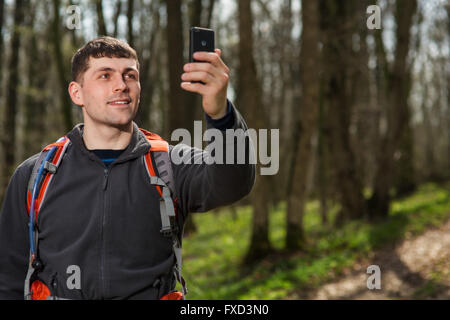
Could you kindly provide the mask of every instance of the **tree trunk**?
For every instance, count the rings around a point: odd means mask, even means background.
[[[150,128],[150,114],[152,97],[155,91],[155,85],[157,82],[158,74],[157,61],[160,49],[160,20],[159,5],[158,1],[152,1],[151,6],[151,19],[152,27],[150,31],[150,38],[147,46],[148,54],[142,61],[141,66],[141,77],[140,75],[142,89],[141,94],[141,98],[138,112],[134,121],[142,128]]]
[[[36,94],[36,91],[40,93],[45,92],[46,81],[49,75],[47,67],[51,62],[47,54],[42,54],[38,49],[38,36],[34,28],[37,5],[36,0],[34,7],[30,4],[27,8],[30,13],[29,23],[27,25],[29,31],[24,49],[28,51],[27,58],[27,70],[28,86],[26,93],[24,106],[26,135],[24,141],[24,153],[23,158],[27,158],[36,153],[41,151],[43,136],[42,124],[44,123],[47,97],[41,94]]]
[[[4,41],[3,34],[4,14],[4,0],[0,0],[0,94],[2,94],[1,89],[2,91],[3,85],[2,87],[3,73],[3,61]],[[1,184],[1,179],[0,182]]]
[[[191,0],[189,4],[189,18],[191,26],[200,27],[204,27],[202,24],[202,0]]]
[[[302,24],[303,22],[300,62],[303,70],[301,81],[302,89],[302,101],[301,108],[297,108],[296,115],[299,119],[301,130],[299,140],[293,143],[298,144],[293,173],[293,180],[292,189],[288,196],[287,219],[286,250],[298,250],[303,248],[305,240],[303,224],[303,215],[307,196],[307,179],[313,152],[312,141],[313,136],[317,128],[317,118],[319,107],[319,77],[317,71],[320,65],[319,58],[319,13],[318,2],[314,1],[302,0]]]
[[[387,131],[381,142],[377,160],[378,166],[375,176],[372,196],[368,202],[370,216],[372,219],[379,218],[383,218],[388,216],[391,197],[391,190],[393,186],[394,178],[394,160],[395,153],[409,125],[409,113],[407,101],[409,95],[408,74],[410,71],[407,65],[407,58],[409,50],[410,35],[410,31],[414,14],[417,8],[417,0],[397,0],[395,18],[397,26],[396,33],[396,45],[393,66],[389,66],[385,57],[382,57],[384,67],[386,82],[385,93],[387,96],[386,100],[388,104],[387,113]],[[380,34],[377,44],[382,47],[381,36]]]
[[[168,112],[169,122],[169,133],[178,128],[185,128],[193,134],[193,123],[195,111],[195,107],[191,101],[195,98],[195,94],[183,91],[180,87],[181,79],[180,77],[183,71],[184,59],[184,54],[183,26],[180,0],[166,0],[167,18],[167,35],[168,57],[169,83],[169,108]],[[192,218],[189,214],[185,224],[185,235],[194,233],[197,230]]]
[[[62,49],[62,38],[60,32],[61,25],[61,21],[59,13],[60,9],[60,0],[53,0],[53,12],[54,16],[52,29],[51,40],[53,47],[53,52],[56,63],[57,70],[58,74],[58,78],[60,85],[59,92],[60,98],[60,102],[62,106],[62,110],[64,122],[65,131],[70,131],[73,125],[72,112],[72,104],[69,96],[67,92],[68,85],[69,83],[66,70],[65,65]]]
[[[275,24],[277,39],[277,43],[280,47],[280,50],[271,50],[270,56],[269,60],[274,61],[278,64],[279,72],[279,76],[273,69],[270,78],[272,78],[273,83],[268,102],[273,111],[272,121],[270,125],[276,128],[283,128],[280,133],[280,154],[282,154],[279,174],[274,177],[277,182],[273,184],[274,203],[286,200],[286,195],[290,194],[294,178],[293,174],[295,167],[295,154],[297,153],[300,127],[300,120],[298,116],[298,108],[301,104],[300,97],[301,86],[300,79],[300,63],[298,63],[297,50],[298,46],[292,36],[292,30],[294,23],[292,8],[292,1],[288,0],[282,5],[280,21]],[[279,87],[275,84],[279,83]]]
[[[318,190],[320,206],[321,220],[323,225],[328,225],[328,204],[327,200],[329,196],[329,176],[328,172],[329,166],[327,166],[327,158],[329,157],[326,146],[328,145],[328,137],[329,135],[326,126],[326,120],[325,122],[326,113],[323,98],[323,86],[321,80],[319,95],[319,104],[318,127],[318,157],[317,155],[318,163],[317,180],[318,186]]]
[[[134,5],[134,0],[128,0],[127,5],[128,3],[127,12],[127,36],[127,40],[129,45],[134,48],[134,42],[133,25]]]
[[[428,94],[429,90],[429,86],[425,78],[425,68],[424,66],[421,72],[420,81],[423,87],[422,92],[422,100],[420,105],[423,119],[422,121],[425,135],[425,150],[426,154],[425,159],[425,166],[423,174],[426,180],[432,179],[433,169],[436,164],[436,157],[435,159],[433,144],[434,141],[431,119],[428,106],[429,96]]]
[[[183,28],[181,10],[181,0],[166,0],[167,20],[167,40],[169,83],[169,106],[168,110],[169,124],[169,133],[178,128],[185,128],[186,123],[185,118],[187,114],[184,101],[185,96],[183,91],[180,87],[181,79],[180,77],[183,71],[183,52],[184,48],[183,41]]]
[[[406,68],[404,76],[402,78],[403,86],[405,94],[403,100],[405,111],[405,118],[407,121],[399,142],[398,147],[394,155],[394,179],[395,197],[403,197],[409,195],[417,189],[413,159],[414,159],[414,144],[412,123],[410,123],[411,117],[411,112],[408,100],[412,82],[411,75],[411,67],[413,64],[413,60],[408,64],[406,64]],[[416,34],[412,41],[411,40],[413,46],[411,49],[416,52],[419,52],[420,48],[420,34]],[[419,29],[420,27],[422,16],[419,12],[416,24]],[[405,56],[406,61],[408,58],[408,50]]]
[[[358,19],[356,32],[358,41],[354,40],[355,45],[354,74],[352,93],[354,104],[354,113],[353,122],[356,129],[351,135],[354,148],[358,175],[360,175],[360,180],[363,186],[370,186],[374,167],[374,160],[372,155],[376,153],[377,137],[378,126],[376,109],[373,97],[373,79],[369,64],[370,56],[367,44],[367,39],[368,35],[371,31],[366,27],[366,19]],[[360,12],[365,12],[367,7],[372,4],[371,0],[358,0],[356,9]]]
[[[117,37],[118,33],[118,23],[119,17],[121,13],[122,9],[122,1],[120,0],[116,0],[116,3],[114,16],[113,20],[114,24],[114,28],[113,37]]]
[[[16,120],[18,100],[19,72],[19,55],[21,40],[20,26],[22,25],[24,18],[24,0],[16,0],[15,2],[13,28],[11,42],[11,47],[10,56],[8,64],[9,69],[6,92],[5,111],[3,121],[3,132],[2,136],[3,158],[1,171],[3,176],[3,187],[0,191],[0,199],[3,199],[5,188],[11,176],[15,162],[16,138]]]
[[[255,60],[253,54],[253,17],[251,9],[251,0],[238,0],[238,7],[239,33],[239,53],[238,92],[238,101],[250,127],[256,129],[265,128],[263,109],[262,96],[262,90],[257,76]],[[267,200],[269,195],[268,180],[268,176],[257,175],[253,190],[250,196],[251,203],[253,208],[252,227],[252,231],[249,249],[243,263],[251,264],[258,261],[269,253],[271,249],[268,233],[269,231],[269,208]],[[260,172],[260,165],[257,165],[257,174]]]
[[[103,9],[102,0],[96,0],[96,4],[97,20],[97,32],[99,36],[106,36],[107,34],[105,22],[103,13]]]
[[[194,120],[200,120],[204,121],[203,110],[198,107],[201,103],[201,96],[197,94],[186,92],[186,99],[185,97],[186,108],[189,108],[191,111],[187,115],[186,121],[187,129],[192,133]],[[209,26],[202,23],[202,15],[204,8],[201,0],[194,0],[190,2],[189,13],[189,18],[190,26],[195,26],[208,28]]]
[[[324,67],[324,100],[327,112],[327,124],[329,128],[329,147],[334,167],[333,185],[341,205],[341,209],[338,215],[338,223],[351,219],[363,217],[365,212],[365,203],[362,191],[362,182],[357,167],[356,158],[352,146],[350,134],[350,127],[352,115],[353,101],[352,91],[355,73],[353,62],[352,39],[353,35],[358,29],[354,20],[355,1],[346,1],[338,4],[334,1],[324,0],[321,4],[322,24],[324,31],[323,61]]]
[[[445,164],[446,162],[446,168],[445,177],[447,177],[447,179],[450,179],[450,130],[447,129],[450,128],[450,72],[447,72],[447,74],[445,78],[446,82],[447,90],[447,104],[445,116],[446,120],[444,123],[446,123],[447,133],[447,142],[446,146],[447,146],[446,150],[447,150],[444,156],[446,159]],[[450,3],[447,2],[446,6],[447,18],[447,34],[450,34]]]
[[[209,27],[211,26],[211,23],[213,15],[215,0],[209,0],[209,4],[207,14],[206,22],[206,26]]]

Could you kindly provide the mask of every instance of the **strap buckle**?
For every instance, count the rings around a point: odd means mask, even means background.
[[[58,167],[54,164],[48,161],[46,161],[44,165],[44,169],[45,169],[49,172],[53,174],[56,172],[57,168]]]
[[[43,269],[43,265],[41,261],[39,260],[41,259],[36,258],[34,259],[33,260],[31,264],[32,266],[35,271],[39,272]]]
[[[167,226],[162,228],[161,227],[160,233],[164,234],[162,235],[169,238],[170,238],[174,236],[178,231],[178,227],[177,226],[169,227],[171,226]]]

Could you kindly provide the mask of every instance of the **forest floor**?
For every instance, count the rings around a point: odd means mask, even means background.
[[[314,200],[307,202],[303,221],[306,238],[304,250],[292,253],[284,251],[286,232],[286,202],[281,202],[271,209],[269,235],[272,248],[266,257],[251,265],[244,263],[244,258],[249,249],[252,227],[252,208],[246,204],[233,211],[229,208],[192,216],[198,231],[183,239],[183,253],[184,275],[189,287],[189,299],[209,300],[214,299],[266,300],[289,299],[450,299],[450,183],[440,185],[431,183],[420,185],[414,194],[392,200],[389,217],[374,223],[362,219],[349,221],[338,227],[335,222],[339,206],[331,206],[325,224],[321,218],[319,200]],[[367,284],[374,275],[368,274],[366,269],[372,264],[380,267],[381,289],[368,290]]]
[[[345,270],[340,278],[322,286],[310,295],[308,299],[435,299],[450,299],[450,220],[440,227],[430,229],[418,236],[405,239],[396,244],[391,244],[377,250],[368,258],[355,264],[352,268]],[[367,285],[367,280],[372,275],[365,272],[369,265],[379,265],[381,273],[381,289],[368,290]]]

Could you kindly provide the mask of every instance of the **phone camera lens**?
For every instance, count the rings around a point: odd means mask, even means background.
[[[206,46],[206,41],[204,40],[201,42],[202,46]]]

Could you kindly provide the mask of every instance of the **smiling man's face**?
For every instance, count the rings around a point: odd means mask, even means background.
[[[107,57],[95,58],[90,57],[89,62],[89,67],[81,77],[80,83],[76,82],[72,82],[69,86],[69,92],[74,103],[81,106],[83,110],[84,122],[95,125],[105,125],[120,128],[129,126],[137,113],[141,89],[139,79],[139,73],[135,59],[123,58],[111,58]]]

